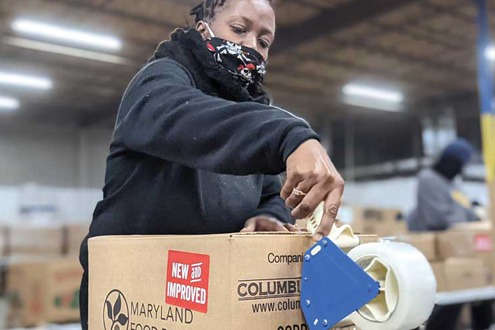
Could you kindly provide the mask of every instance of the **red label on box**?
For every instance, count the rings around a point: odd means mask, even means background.
[[[488,234],[477,234],[479,235],[475,235],[475,251],[478,252],[490,252],[493,250],[493,246],[491,238]]]
[[[166,286],[166,303],[172,305],[193,310],[207,314],[208,296],[209,272],[210,268],[210,259],[209,255],[198,254],[169,250],[168,255],[167,275]]]

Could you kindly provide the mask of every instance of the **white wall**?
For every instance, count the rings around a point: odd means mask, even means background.
[[[105,167],[106,159],[108,155],[112,131],[108,129],[91,128],[80,131],[79,138],[79,182],[78,186],[82,187],[101,188],[104,182]]]
[[[101,188],[103,184],[105,161],[108,151],[109,143],[111,136],[111,130],[102,128],[82,129],[72,127],[37,125],[11,125],[0,127],[0,186],[15,186],[27,183],[63,187],[90,187]]]
[[[104,180],[105,164],[112,132],[110,129],[96,128],[85,128],[39,125],[2,125],[0,129],[0,220],[12,222],[21,219],[20,211],[22,207],[52,207],[54,212],[35,212],[22,218],[33,218],[50,221],[90,221],[95,204],[101,197]]]
[[[102,195],[101,189],[81,188],[70,188],[30,185],[23,186],[0,186],[0,223],[10,223],[27,221],[36,223],[79,222],[90,222],[96,203],[101,199]],[[33,211],[28,214],[21,214],[20,211],[24,207],[32,208],[41,207],[49,207],[54,210],[49,212],[43,211]]]
[[[32,126],[5,126],[0,128],[0,185],[17,185],[21,183],[34,182],[41,184],[53,184],[61,186],[75,186],[77,182],[74,173],[78,172],[77,153],[77,135],[75,129],[71,128],[40,126],[30,125]]]

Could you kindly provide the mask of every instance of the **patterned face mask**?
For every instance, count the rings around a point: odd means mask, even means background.
[[[212,52],[215,59],[220,64],[246,87],[257,82],[261,83],[266,72],[266,62],[261,55],[255,50],[220,38],[214,37],[214,35],[207,23],[205,23],[212,38],[206,41],[207,48]]]

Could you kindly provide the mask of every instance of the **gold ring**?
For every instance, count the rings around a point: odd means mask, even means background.
[[[294,188],[292,193],[297,196],[306,196],[307,194],[302,191],[295,188]]]

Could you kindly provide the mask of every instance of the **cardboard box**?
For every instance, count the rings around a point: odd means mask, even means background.
[[[380,237],[393,236],[407,233],[407,223],[404,221],[401,210],[397,209],[374,208],[354,207],[350,216],[352,218],[351,225],[354,231],[355,232],[361,234],[373,234]]]
[[[0,257],[2,257],[7,256],[8,252],[8,227],[3,225],[0,225]]]
[[[80,247],[81,243],[88,233],[89,229],[89,224],[69,224],[64,226],[63,231],[64,229],[64,236],[65,240],[64,245],[64,254],[79,256]]]
[[[493,225],[494,223],[495,225],[495,181],[488,183],[489,193],[489,216],[488,216],[491,220]]]
[[[450,291],[484,287],[490,285],[487,269],[482,259],[480,258],[450,258],[445,261],[445,273],[447,278],[448,288]]]
[[[313,243],[309,234],[295,234],[257,233],[192,236],[129,236],[97,237],[89,240],[89,329],[109,329],[114,324],[119,323],[129,329],[251,329],[308,329],[300,308],[300,285],[303,254]]]
[[[79,292],[82,275],[82,268],[77,259],[71,258],[44,259],[36,258],[9,258],[6,270],[6,295],[9,301],[8,324],[12,327],[20,327],[33,326],[47,323],[74,322],[79,321]]]
[[[398,241],[407,243],[415,247],[422,252],[429,261],[433,261],[437,259],[436,244],[436,235],[433,233],[417,233],[419,234],[414,234],[400,235],[396,236],[396,240]]]
[[[430,264],[434,273],[437,283],[437,292],[441,292],[448,291],[447,286],[447,280],[446,280],[444,263],[443,261],[439,261],[437,262],[431,262]]]
[[[492,223],[489,221],[478,221],[474,222],[463,222],[455,224],[450,228],[451,231],[458,230],[463,230],[479,231],[488,232],[492,230]]]
[[[62,252],[64,239],[63,235],[62,226],[55,225],[51,226],[19,225],[9,226],[9,255],[16,256],[16,255],[61,256]]]
[[[440,259],[455,258],[459,258],[482,257],[486,255],[491,255],[493,252],[493,243],[491,233],[490,231],[480,230],[451,230],[443,232],[437,234],[437,240],[438,254]]]
[[[438,249],[440,258],[461,257],[466,258],[477,257],[482,259],[486,268],[488,269],[491,282],[495,285],[495,258],[493,246],[494,239],[491,224],[484,222],[475,222],[471,223],[464,223],[454,226],[451,230],[438,234]]]
[[[490,274],[484,262],[481,258],[450,258],[444,261],[436,262],[431,264],[437,280],[438,291],[454,291],[485,287],[490,285]]]

